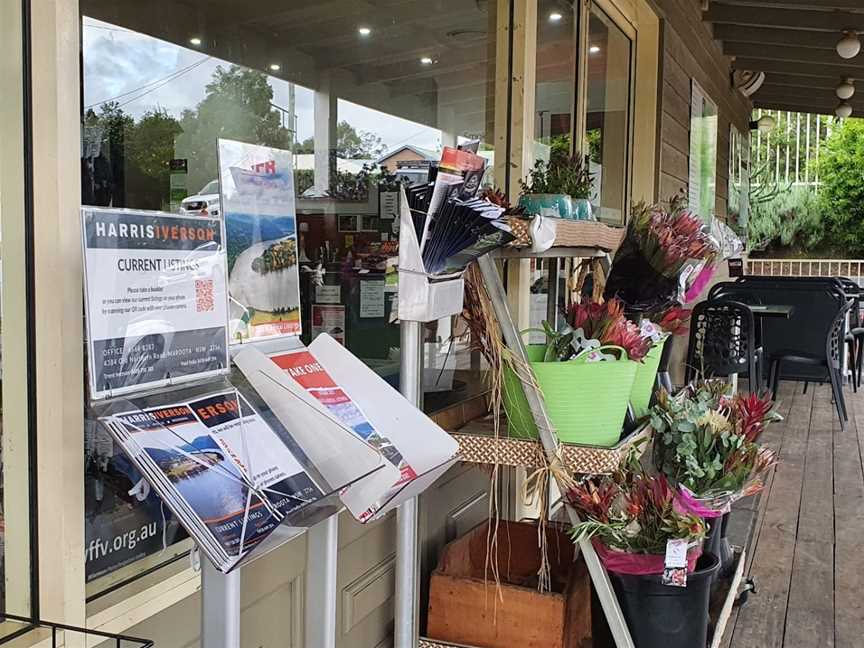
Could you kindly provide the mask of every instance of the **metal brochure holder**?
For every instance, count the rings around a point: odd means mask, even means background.
[[[204,646],[239,646],[240,567],[253,561],[321,522],[325,529],[342,507],[337,494],[346,487],[386,467],[383,455],[336,422],[303,405],[295,406],[299,413],[296,425],[284,426],[237,370],[230,380],[210,381],[194,386],[117,399],[100,404],[94,412],[190,535],[198,540],[200,551],[208,558],[202,562],[203,597],[202,632]],[[350,475],[327,467],[327,454],[344,453],[344,459],[329,463],[352,467]],[[267,466],[281,453],[285,455],[278,465],[287,467],[284,474],[269,478]],[[216,428],[208,435],[209,416],[214,426],[222,424],[228,415],[228,429]],[[308,422],[314,421],[314,445]],[[238,503],[243,514],[231,514]]]

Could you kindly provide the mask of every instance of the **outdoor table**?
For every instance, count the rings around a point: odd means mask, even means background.
[[[790,318],[794,311],[794,306],[789,305],[769,304],[745,304],[755,318],[770,317],[786,319]]]
[[[742,302],[750,311],[753,314],[755,322],[755,334],[756,338],[755,343],[756,348],[761,350],[763,341],[762,326],[762,318],[771,318],[790,319],[794,311],[794,306],[778,304],[753,304]],[[737,390],[737,375],[734,376],[733,384]],[[762,384],[760,379],[757,384]],[[762,370],[760,362],[760,371]]]
[[[757,348],[762,348],[762,318],[773,318],[790,319],[794,311],[794,306],[789,305],[771,304],[752,304],[744,303],[753,315],[756,322],[756,344]]]

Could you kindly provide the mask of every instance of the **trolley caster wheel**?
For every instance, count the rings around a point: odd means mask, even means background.
[[[758,593],[755,581],[751,578],[749,578],[744,581],[744,585],[735,601],[735,605],[742,608],[747,602],[751,593],[755,595]]]

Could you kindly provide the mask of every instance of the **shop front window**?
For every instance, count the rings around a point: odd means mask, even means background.
[[[594,182],[592,200],[598,220],[617,225],[625,223],[629,178],[629,163],[632,68],[632,41],[600,8],[592,7],[588,25],[587,80],[586,151],[590,158],[590,167]]]
[[[290,151],[293,162],[300,303],[296,313],[304,343],[326,330],[392,385],[399,385],[399,329],[394,308],[399,279],[393,268],[399,224],[394,208],[398,182],[425,182],[443,147],[478,141],[479,153],[494,165],[493,149],[496,3],[443,0],[389,3],[374,11],[365,3],[312,1],[254,5],[234,0],[225,2],[156,0],[150,2],[81,0],[82,56],[82,204],[217,215],[220,211],[217,139],[231,139]],[[86,572],[92,594],[186,551],[188,539],[156,496],[136,487],[140,479],[101,427],[87,420]],[[425,409],[432,414],[485,391],[480,363],[452,317],[426,326]],[[228,257],[233,262],[229,227]]]

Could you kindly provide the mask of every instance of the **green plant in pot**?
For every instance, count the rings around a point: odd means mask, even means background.
[[[551,422],[560,440],[567,443],[612,446],[619,440],[637,368],[637,361],[644,356],[648,347],[644,339],[632,331],[633,325],[624,318],[621,302],[613,300],[584,307],[587,315],[579,320],[580,326],[557,332],[544,323],[545,344],[527,345],[528,367],[510,362],[504,369],[502,397],[509,422],[511,436],[536,438],[537,430],[524,391],[525,387],[536,385],[542,394]]]
[[[590,199],[593,183],[587,160],[579,155],[574,156],[555,154],[549,161],[537,160],[528,174],[527,181],[521,181],[522,191],[519,204],[530,214],[550,215],[573,220],[594,220]]]
[[[709,554],[702,555],[701,545],[706,533],[705,523],[699,516],[681,510],[678,504],[679,495],[665,475],[649,475],[642,466],[634,451],[622,469],[612,475],[583,482],[567,494],[583,521],[571,530],[574,541],[590,540],[607,570],[635,644],[643,648],[689,648],[706,645],[711,580],[720,566],[717,558]],[[665,578],[666,552],[670,544],[679,546],[685,556],[677,579]]]

